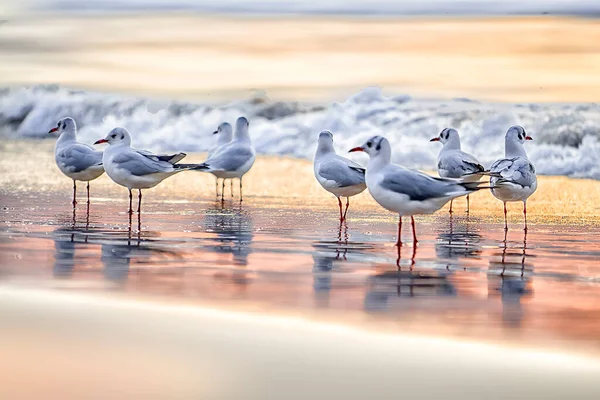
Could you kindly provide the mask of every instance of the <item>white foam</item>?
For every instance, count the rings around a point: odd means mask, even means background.
[[[74,91],[53,86],[38,86],[33,88],[5,89],[0,92],[0,130],[13,137],[42,137],[62,117],[73,116],[80,127],[80,139],[90,143],[102,137],[115,126],[124,126],[132,133],[134,146],[159,151],[179,151],[194,152],[207,151],[213,143],[212,133],[221,121],[233,123],[238,116],[245,115],[251,120],[250,131],[258,153],[284,155],[311,159],[315,150],[318,133],[323,130],[333,131],[336,148],[341,152],[361,144],[371,135],[383,135],[389,138],[394,150],[394,161],[409,167],[433,170],[440,146],[428,140],[449,125],[459,130],[465,150],[475,154],[486,167],[503,155],[503,137],[509,126],[521,124],[535,140],[527,143],[526,148],[539,173],[600,179],[600,104],[527,104],[523,105],[483,103],[463,99],[449,100],[418,100],[405,96],[385,97],[379,88],[368,88],[342,102],[318,106],[312,106],[293,103],[273,103],[262,97],[238,101],[218,107],[204,104],[156,102],[150,100],[117,95]],[[364,155],[353,155],[355,161],[366,162]]]

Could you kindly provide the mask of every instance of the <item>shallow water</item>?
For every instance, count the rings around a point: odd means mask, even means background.
[[[490,340],[511,340],[547,345],[588,346],[597,349],[600,332],[600,229],[597,220],[588,219],[585,226],[536,223],[526,233],[515,223],[505,237],[501,224],[487,216],[440,212],[432,217],[417,219],[418,246],[413,248],[408,221],[404,222],[403,247],[394,247],[397,226],[394,216],[380,209],[362,206],[351,208],[348,223],[339,224],[335,202],[330,208],[284,197],[248,196],[242,204],[236,200],[197,200],[165,201],[146,196],[141,216],[124,213],[125,198],[95,197],[89,209],[83,201],[74,211],[63,194],[38,193],[35,197],[23,194],[3,195],[0,249],[0,279],[3,283],[64,290],[117,292],[130,297],[155,296],[182,303],[208,304],[230,308],[309,316],[340,322],[358,323],[376,329],[408,330],[435,335],[467,336]]]

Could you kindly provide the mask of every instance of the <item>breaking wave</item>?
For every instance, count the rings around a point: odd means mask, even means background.
[[[119,95],[70,90],[56,86],[35,86],[30,88],[0,89],[0,133],[6,137],[47,137],[46,133],[61,117],[72,116],[78,123],[80,140],[90,143],[102,137],[115,126],[125,126],[132,134],[135,146],[152,150],[202,152],[210,148],[214,139],[212,133],[219,123],[225,121],[233,123],[238,116],[245,115],[251,120],[251,134],[258,153],[290,156],[311,159],[315,150],[318,133],[325,129],[334,133],[336,147],[339,153],[360,144],[373,135],[388,136],[394,151],[393,160],[408,167],[434,170],[440,144],[427,141],[446,127],[455,127],[461,134],[463,149],[475,155],[486,167],[503,155],[503,136],[509,126],[516,124],[522,125],[535,140],[527,143],[527,151],[539,174],[562,175],[600,179],[600,104],[515,104],[485,103],[464,99],[440,100],[419,100],[405,95],[385,97],[379,88],[368,88],[342,102],[318,105],[293,102],[274,102],[261,95],[223,105],[163,101]],[[352,155],[356,161],[365,163],[364,155]]]

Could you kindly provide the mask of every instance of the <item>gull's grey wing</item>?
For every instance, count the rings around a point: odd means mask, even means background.
[[[391,168],[385,171],[383,180],[380,182],[383,188],[400,194],[404,194],[414,201],[422,201],[433,198],[446,197],[461,190],[459,185],[455,181],[432,177],[417,171],[413,171],[393,166],[396,168]]]
[[[472,156],[463,152],[456,152],[442,158],[438,162],[438,169],[442,169],[446,171],[448,177],[459,178],[465,175],[472,174],[485,171],[485,168]]]
[[[333,181],[337,183],[338,187],[345,187],[357,185],[365,183],[365,170],[357,164],[353,163],[349,160],[340,157],[336,157],[321,163],[318,172],[320,176],[329,181]],[[356,165],[348,165],[351,163]]]
[[[157,161],[135,151],[128,151],[126,152],[120,153],[115,156],[112,161],[114,163],[120,168],[125,169],[135,176],[142,176],[162,172],[173,172],[173,166],[169,163],[165,161]]]
[[[74,144],[58,150],[56,156],[57,161],[62,164],[64,168],[70,172],[75,173],[83,171],[93,166],[102,166],[102,152],[94,150],[94,149],[84,144],[78,143]]]
[[[527,158],[521,157],[516,157],[511,159],[500,159],[493,164],[490,170],[500,175],[500,178],[492,178],[492,184],[503,181],[517,184],[523,187],[530,187],[536,181],[535,168],[531,162]]]
[[[250,160],[254,155],[254,153],[250,147],[243,145],[236,145],[225,148],[221,151],[211,158],[207,159],[204,165],[208,166],[208,171],[234,171],[240,168]]]
[[[132,151],[134,151],[154,161],[164,161],[169,163],[174,164],[180,161],[186,157],[187,153],[179,153],[171,155],[158,155],[145,150],[136,150],[138,149]]]

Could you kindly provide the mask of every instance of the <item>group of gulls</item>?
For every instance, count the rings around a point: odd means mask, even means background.
[[[506,202],[522,201],[526,229],[526,201],[537,189],[535,168],[528,158],[523,145],[526,140],[532,140],[521,126],[511,126],[505,137],[505,157],[497,160],[488,171],[471,155],[462,151],[458,132],[451,128],[444,129],[430,141],[438,141],[444,144],[439,154],[437,167],[440,178],[391,163],[391,145],[383,136],[373,136],[361,146],[353,148],[349,152],[366,152],[370,158],[366,169],[354,162],[337,154],[333,145],[333,135],[328,131],[320,132],[314,162],[314,174],[322,187],[337,197],[341,221],[345,220],[349,205],[349,198],[362,192],[367,188],[377,203],[386,209],[399,214],[397,246],[401,246],[402,216],[411,216],[413,244],[417,243],[414,215],[434,213],[450,201],[450,213],[453,199],[466,195],[468,212],[469,194],[482,189],[490,189],[493,195],[504,203],[505,230],[508,230]],[[89,203],[89,181],[96,179],[105,171],[113,181],[129,190],[129,214],[133,213],[132,202],[132,189],[138,189],[138,212],[141,211],[142,189],[152,188],[168,177],[183,171],[192,170],[209,172],[215,175],[217,195],[221,178],[221,199],[224,199],[225,179],[239,179],[239,196],[242,201],[242,179],[255,163],[255,152],[248,132],[249,122],[245,117],[238,118],[234,130],[228,122],[220,124],[214,134],[218,136],[215,145],[210,149],[207,159],[201,164],[179,164],[186,154],[159,155],[131,147],[131,136],[125,128],[119,127],[112,129],[105,138],[98,140],[94,144],[109,143],[104,153],[77,141],[75,121],[69,117],[60,120],[49,132],[59,134],[55,150],[55,160],[60,170],[73,181],[73,205],[76,205],[76,181],[87,181],[87,194]],[[484,176],[490,176],[489,185],[479,181]],[[341,198],[347,197],[344,211]],[[233,197],[233,182],[231,188]]]

